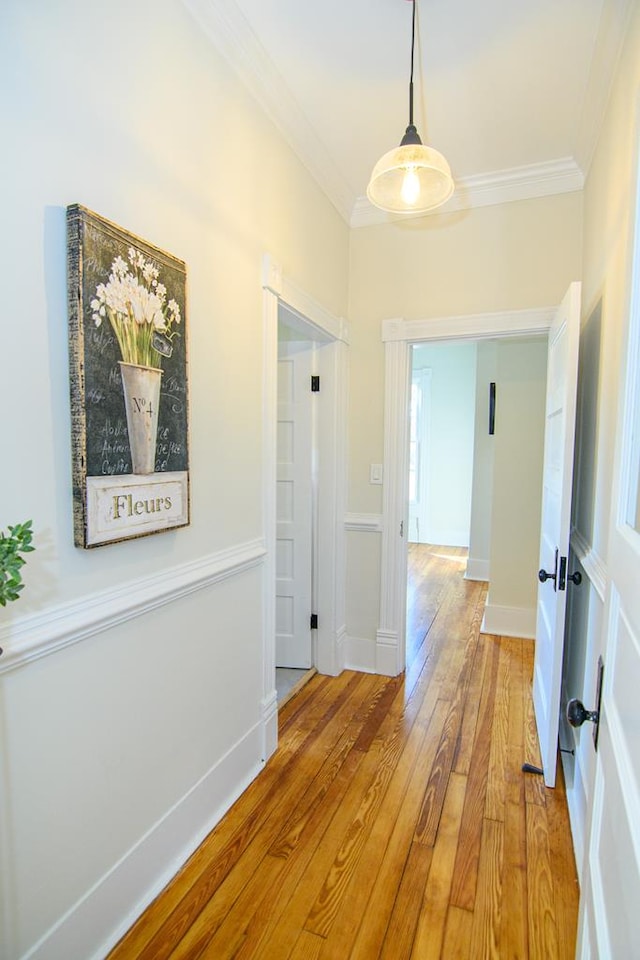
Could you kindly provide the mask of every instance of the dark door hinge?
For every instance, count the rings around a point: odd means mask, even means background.
[[[318,615],[316,614],[311,614],[310,619],[310,628],[313,629],[317,629],[318,627]]]
[[[320,379],[319,375],[311,375],[311,392],[320,392]]]

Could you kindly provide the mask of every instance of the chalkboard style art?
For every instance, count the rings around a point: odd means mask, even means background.
[[[188,408],[186,297],[186,264],[77,204],[67,207],[68,257],[69,342],[71,378],[74,544],[87,548],[173,529],[189,524]]]

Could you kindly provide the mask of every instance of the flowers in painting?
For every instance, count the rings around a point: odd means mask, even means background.
[[[180,307],[174,298],[167,300],[167,289],[159,280],[159,269],[153,261],[145,258],[141,252],[130,246],[128,250],[128,262],[120,255],[113,260],[107,282],[97,284],[95,297],[90,304],[94,323],[99,327],[105,318],[109,320],[119,345],[123,362],[154,367],[160,366],[160,354],[170,355],[172,339],[178,335],[177,326],[181,321]]]

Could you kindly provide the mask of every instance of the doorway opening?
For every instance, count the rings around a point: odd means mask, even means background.
[[[318,482],[320,462],[319,413],[320,391],[313,388],[319,379],[319,349],[329,340],[281,302],[278,306],[278,344],[276,468],[276,688],[279,706],[300,690],[316,671],[316,631],[318,584]]]
[[[345,321],[335,316],[291,281],[269,255],[265,253],[262,264],[264,365],[263,372],[263,511],[264,519],[262,704],[264,758],[271,756],[278,745],[278,692],[276,686],[276,610],[278,598],[278,566],[283,548],[278,542],[278,436],[279,342],[304,344],[303,354],[311,351],[316,376],[320,377],[320,402],[317,407],[317,460],[313,465],[316,487],[317,520],[314,524],[311,588],[318,624],[312,629],[311,667],[323,674],[336,675],[343,669],[345,633],[345,551],[344,520],[346,493],[346,431],[345,420],[348,329]],[[296,556],[288,558],[290,570],[295,574]]]
[[[404,534],[408,520],[409,460],[409,402],[411,383],[411,352],[413,343],[444,341],[476,341],[479,345],[506,342],[515,344],[536,338],[542,343],[547,336],[554,314],[554,307],[492,314],[482,314],[425,321],[390,320],[383,323],[383,340],[385,347],[385,416],[384,461],[387,466],[383,494],[383,521],[380,602],[380,621],[376,639],[376,662],[378,672],[396,675],[405,670],[406,656],[407,540]],[[535,631],[535,610],[504,606],[496,601],[493,606],[494,625],[484,625],[485,631],[532,637]],[[498,399],[498,411],[523,438],[527,430],[515,422],[516,408]],[[497,626],[501,617],[511,620],[522,618],[521,630],[511,627],[507,630]],[[523,577],[517,566],[511,571],[514,581]],[[504,470],[504,489],[509,490],[509,470]],[[477,557],[473,556],[473,535],[467,568]],[[485,524],[489,510],[476,511]],[[491,548],[498,555],[500,546],[492,537]],[[501,534],[514,538],[505,523]],[[493,489],[493,505],[499,500],[499,490]],[[483,400],[487,418],[489,398]],[[488,574],[481,578],[477,570],[472,576],[488,580]],[[511,462],[521,466],[523,462],[511,457]]]
[[[408,664],[418,639],[416,632],[425,627],[411,605],[424,602],[415,582],[416,563],[439,584],[446,570],[461,590],[460,578],[490,584],[483,620],[483,632],[534,638],[544,431],[547,338],[540,336],[410,344],[411,380],[409,407],[407,522],[408,562],[405,651]]]

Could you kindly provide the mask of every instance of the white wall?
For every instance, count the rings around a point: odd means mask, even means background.
[[[419,537],[420,542],[467,547],[469,543],[475,409],[476,347],[474,343],[417,344],[413,349],[413,370],[429,368],[431,372],[431,390],[430,419],[425,457],[428,496]],[[417,531],[409,529],[409,540],[417,539]]]
[[[0,954],[4,957],[90,957],[118,933],[263,763],[266,689],[263,674],[262,288],[261,255],[268,250],[300,287],[338,316],[347,313],[348,228],[177,0],[140,4],[116,0],[107,8],[65,0],[5,0],[0,10],[0,91],[3,127],[2,229],[4,365],[0,386],[3,423],[2,526],[33,517],[36,550],[27,563],[23,598],[0,613],[0,640],[16,667],[0,676],[2,753],[0,818],[2,905]],[[191,525],[182,530],[83,552],[73,547],[66,286],[65,207],[76,201],[187,261],[190,403]],[[25,652],[58,639],[78,642],[30,661]],[[121,622],[113,623],[113,598],[128,611]]]

